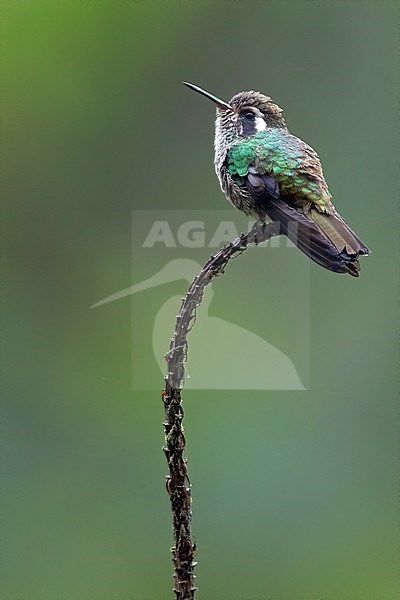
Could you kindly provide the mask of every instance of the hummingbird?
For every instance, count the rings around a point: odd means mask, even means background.
[[[311,259],[325,268],[338,273],[347,273],[358,278],[360,270],[359,255],[368,255],[370,251],[335,208],[323,172],[319,157],[315,150],[299,138],[291,134],[287,128],[282,109],[268,96],[256,91],[244,91],[233,96],[229,103],[222,100],[194,84],[183,82],[186,86],[211,100],[216,106],[215,137],[215,170],[219,180],[221,189],[233,206],[263,224],[270,221],[278,222],[280,233],[287,236],[297,247]]]

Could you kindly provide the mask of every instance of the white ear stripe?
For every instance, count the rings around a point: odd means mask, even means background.
[[[256,125],[257,132],[264,131],[267,127],[267,125],[263,117],[259,116],[256,116],[256,121],[255,125]]]

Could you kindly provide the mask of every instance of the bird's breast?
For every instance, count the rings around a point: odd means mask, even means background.
[[[250,194],[246,187],[242,185],[230,175],[228,170],[224,164],[219,167],[216,164],[216,170],[221,189],[227,198],[235,208],[256,219],[256,220],[265,218],[265,209],[258,205]]]

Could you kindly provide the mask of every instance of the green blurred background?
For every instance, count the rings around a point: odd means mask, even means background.
[[[131,284],[131,212],[146,209],[223,209],[225,202],[213,172],[213,108],[179,84],[186,78],[227,99],[242,89],[261,89],[284,107],[289,128],[318,150],[337,207],[372,249],[359,280],[335,275],[311,264],[311,388],[303,392],[186,392],[185,399],[189,463],[193,489],[194,530],[198,545],[198,598],[204,600],[393,600],[397,597],[398,529],[397,315],[398,117],[398,3],[382,1],[190,2],[2,0],[3,231],[3,289],[4,379],[2,499],[2,599],[9,600],[163,600],[172,597],[171,531],[169,502],[163,485],[166,467],[161,449],[163,412],[159,392],[131,390],[131,298],[90,311],[92,303]],[[232,303],[235,269],[214,286],[213,314],[254,330],[268,314],[268,289],[275,281],[263,268],[262,253],[250,251],[240,259],[261,283],[249,298],[248,311]],[[148,317],[171,295],[185,293],[184,281],[168,284],[147,297]],[[290,339],[290,319],[281,328],[282,346]],[[140,342],[149,347],[150,329]],[[307,259],[296,252],[299,264]]]

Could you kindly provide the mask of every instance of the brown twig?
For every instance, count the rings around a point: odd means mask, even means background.
[[[188,349],[187,337],[196,319],[196,311],[202,300],[205,287],[216,277],[222,273],[230,260],[241,254],[250,245],[260,243],[280,233],[277,223],[262,224],[256,223],[247,234],[243,234],[222,248],[210,258],[192,282],[182,303],[176,321],[174,333],[166,359],[168,368],[163,395],[165,414],[164,428],[165,432],[165,444],[164,451],[169,469],[166,485],[172,506],[174,543],[172,550],[174,566],[174,591],[176,600],[193,600],[195,594],[194,575],[196,547],[191,531],[191,489],[184,452],[186,441],[182,422],[184,414],[181,395],[185,376],[185,365]]]

